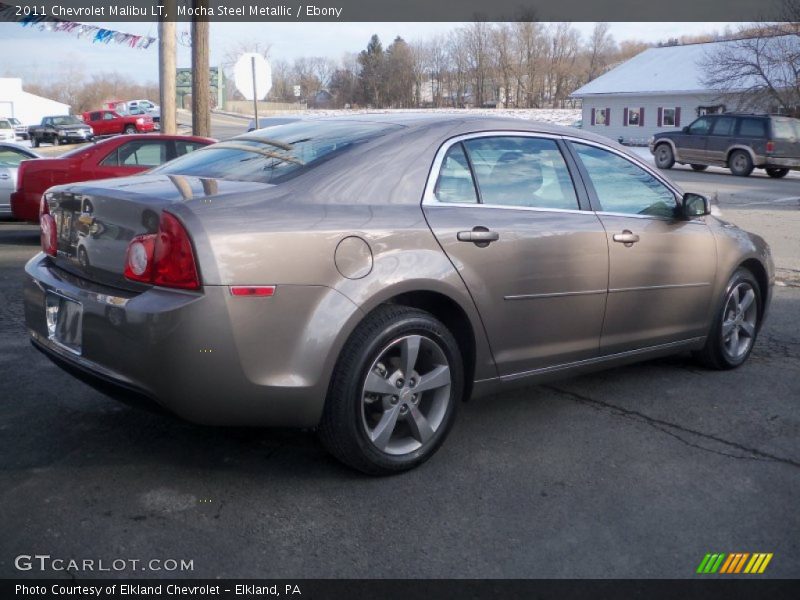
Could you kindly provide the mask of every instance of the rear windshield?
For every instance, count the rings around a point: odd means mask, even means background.
[[[774,136],[776,139],[787,140],[791,140],[795,141],[800,140],[800,120],[791,118],[772,118],[773,124]]]
[[[381,136],[400,127],[392,124],[349,121],[301,121],[257,131],[206,147],[154,169],[150,173],[176,174],[241,181],[250,181],[276,184],[291,179],[356,146]]]

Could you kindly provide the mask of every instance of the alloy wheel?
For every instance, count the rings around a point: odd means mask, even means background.
[[[749,352],[755,338],[758,315],[758,309],[755,292],[751,284],[747,282],[740,282],[730,291],[723,311],[721,332],[724,351],[731,359],[738,360]]]
[[[432,339],[423,335],[409,335],[393,341],[382,350],[369,369],[362,387],[361,400],[361,421],[368,438],[379,451],[392,455],[405,455],[432,443],[444,421],[451,398],[451,369],[443,349]]]

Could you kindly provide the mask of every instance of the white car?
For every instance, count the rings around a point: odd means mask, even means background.
[[[2,118],[0,121],[0,142],[16,142],[16,133],[13,124],[7,118]]]
[[[16,189],[18,169],[20,163],[25,160],[39,158],[39,155],[28,149],[16,144],[4,143],[0,143],[0,217],[8,217],[12,215],[10,200],[11,193]]]

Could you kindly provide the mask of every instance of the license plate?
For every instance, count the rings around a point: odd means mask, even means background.
[[[47,293],[46,298],[46,315],[48,331],[48,338],[55,343],[76,354],[81,354],[82,332],[82,305],[59,294]]]

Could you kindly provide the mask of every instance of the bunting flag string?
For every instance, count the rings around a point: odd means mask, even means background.
[[[126,45],[131,48],[146,49],[157,40],[153,37],[136,35],[123,32],[75,22],[61,20],[53,17],[36,15],[19,18],[16,14],[17,7],[0,2],[0,21],[18,22],[22,27],[36,28],[40,31],[53,31],[73,34],[80,38],[90,39],[93,44],[98,43],[108,44],[112,41],[121,45]]]

